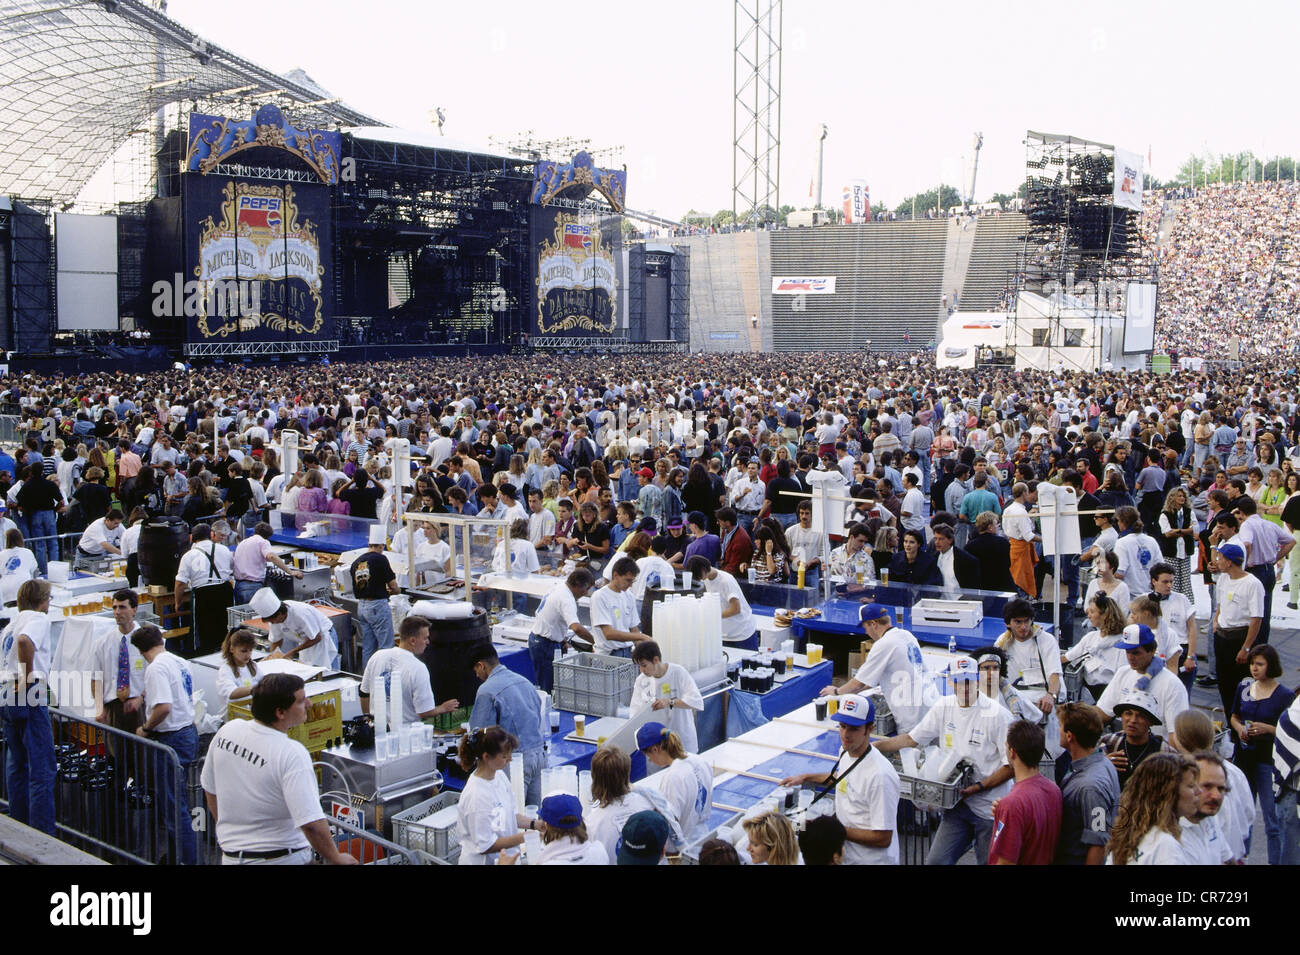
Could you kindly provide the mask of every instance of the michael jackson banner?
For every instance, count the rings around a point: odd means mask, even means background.
[[[327,266],[329,251],[329,188],[320,184],[258,184],[221,177],[189,174],[186,182],[187,279],[196,280],[203,293],[197,315],[187,309],[189,342],[222,340],[243,341],[315,340],[333,337],[332,299]]]
[[[616,267],[612,250],[612,235],[603,235],[600,223],[595,221],[580,222],[577,215],[533,207],[533,245],[537,259],[536,279],[537,303],[535,334],[539,336],[611,336],[618,328]]]

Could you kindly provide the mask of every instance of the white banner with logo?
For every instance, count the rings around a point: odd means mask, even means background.
[[[1143,158],[1140,154],[1116,148],[1115,152],[1114,167],[1114,185],[1113,202],[1116,207],[1126,208],[1138,212],[1142,210],[1143,178]]]
[[[835,294],[836,276],[774,276],[772,280],[772,294],[796,295],[801,294]]]

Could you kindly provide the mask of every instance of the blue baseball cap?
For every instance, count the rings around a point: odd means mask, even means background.
[[[667,737],[669,731],[664,724],[657,722],[648,722],[639,728],[636,735],[636,740],[638,751],[644,751],[663,742]]]
[[[1139,624],[1130,624],[1124,628],[1122,640],[1116,642],[1115,647],[1122,650],[1130,650],[1157,646],[1157,641],[1153,632],[1147,625]]]
[[[1221,545],[1217,549],[1219,554],[1225,559],[1240,566],[1244,565],[1245,554],[1242,548],[1238,545],[1229,543]]]
[[[951,661],[948,668],[948,676],[955,682],[977,680],[979,676],[978,665],[969,657],[960,657]]]
[[[583,823],[582,806],[579,798],[567,793],[558,793],[544,798],[541,803],[538,818],[548,826],[556,829],[567,830],[575,829]]]
[[[860,623],[882,619],[891,619],[890,612],[886,606],[875,603],[871,603],[862,606],[859,612],[859,617]]]
[[[840,697],[837,711],[831,718],[836,721],[850,725],[857,726],[867,725],[874,722],[874,706],[869,698],[858,694],[846,694]]]

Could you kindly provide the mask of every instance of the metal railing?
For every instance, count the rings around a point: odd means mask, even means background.
[[[0,414],[0,445],[21,445],[20,435],[23,429],[21,416],[14,414]]]
[[[107,862],[131,864],[155,864],[164,860],[175,861],[180,858],[179,837],[194,827],[184,801],[185,786],[178,757],[169,746],[58,710],[50,709],[57,767],[53,785],[58,838]],[[7,809],[9,793],[0,778],[0,799]],[[7,744],[0,738],[0,755],[7,756]]]

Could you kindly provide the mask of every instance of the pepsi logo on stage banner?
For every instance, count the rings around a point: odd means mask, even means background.
[[[800,277],[773,277],[772,294],[834,294],[836,280],[835,276]]]

